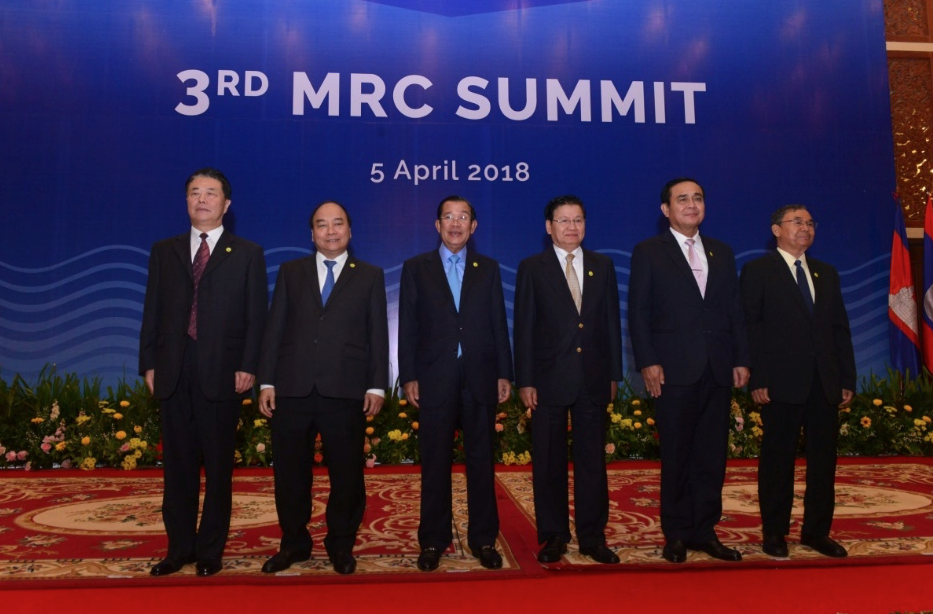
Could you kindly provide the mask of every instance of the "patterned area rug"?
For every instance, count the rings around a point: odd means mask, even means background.
[[[789,545],[789,558],[777,559],[761,552],[761,527],[757,496],[757,464],[737,466],[730,463],[723,495],[723,519],[716,529],[722,542],[739,549],[743,556],[743,563],[728,563],[716,560],[701,552],[689,552],[685,565],[671,565],[660,555],[664,542],[659,516],[660,469],[656,463],[637,463],[641,468],[628,468],[623,462],[612,465],[609,472],[610,516],[607,534],[608,545],[620,556],[623,565],[616,567],[602,566],[579,554],[573,543],[560,563],[549,568],[598,568],[602,571],[635,567],[672,569],[711,566],[754,566],[869,564],[933,562],[933,469],[926,459],[859,460],[841,459],[837,472],[835,518],[831,535],[847,548],[850,557],[842,560],[827,558],[798,543],[803,507],[805,467],[797,466],[795,480],[795,496]],[[501,473],[497,476],[530,525],[534,524],[531,473]]]
[[[278,550],[280,534],[276,518],[271,471],[242,471],[234,479],[234,510],[221,573],[211,578],[195,578],[193,564],[165,578],[152,578],[147,573],[166,553],[167,544],[161,519],[162,478],[159,471],[77,473],[57,471],[39,473],[7,472],[0,474],[0,588],[11,587],[11,583],[45,581],[57,586],[87,586],[89,581],[102,580],[122,585],[144,583],[262,582],[359,581],[369,577],[416,580],[449,580],[452,576],[482,578],[519,575],[525,577],[544,573],[533,557],[515,555],[529,550],[516,528],[528,529],[501,489],[498,495],[505,505],[497,547],[504,559],[503,570],[492,571],[482,568],[466,547],[466,480],[460,472],[453,476],[455,538],[452,547],[443,555],[440,570],[429,575],[418,571],[415,562],[420,551],[417,541],[420,483],[416,468],[391,468],[392,472],[366,473],[368,506],[354,551],[358,570],[351,576],[338,576],[331,567],[323,550],[325,504],[329,485],[326,476],[315,475],[313,509],[310,527],[314,544],[312,559],[273,576],[261,573],[262,564]]]

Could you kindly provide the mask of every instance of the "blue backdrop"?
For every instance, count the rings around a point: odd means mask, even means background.
[[[401,262],[438,244],[432,221],[439,198],[456,192],[472,200],[480,220],[473,247],[500,260],[511,322],[516,263],[547,245],[542,208],[553,195],[575,193],[588,208],[586,247],[612,255],[617,266],[625,325],[630,256],[633,244],[663,228],[658,194],[667,178],[695,176],[707,190],[707,217],[701,231],[731,243],[741,264],[768,248],[770,211],[789,202],[807,203],[820,226],[812,254],[839,267],[861,375],[884,368],[887,357],[887,298],[894,166],[881,0],[779,0],[763,3],[740,0],[475,0],[463,2],[416,0],[280,2],[253,0],[106,0],[60,3],[7,0],[0,9],[0,354],[0,375],[34,377],[47,361],[82,375],[134,376],[149,246],[158,239],[187,231],[183,183],[192,170],[211,164],[225,171],[234,186],[228,228],[265,246],[271,285],[281,262],[310,253],[309,211],[319,200],[336,199],[348,206],[354,221],[351,248],[358,257],[386,268],[393,347]],[[626,333],[626,369],[632,368]]]

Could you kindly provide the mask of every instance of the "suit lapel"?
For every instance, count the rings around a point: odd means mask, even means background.
[[[321,291],[317,268],[317,262],[316,255],[312,255],[302,261],[302,266],[308,281],[310,288],[310,292],[313,301],[318,308],[323,308],[321,296]]]
[[[698,296],[702,299],[696,280],[684,254],[682,248],[672,233],[668,230],[662,236],[662,243],[666,252],[674,265],[681,275],[685,277]],[[707,281],[709,286],[709,278]]]
[[[461,309],[476,282],[481,274],[480,265],[476,253],[470,250],[466,263],[465,261],[464,276],[462,282],[460,303]]]
[[[541,254],[542,266],[544,273],[544,277],[554,286],[556,294],[564,304],[576,314],[577,310],[566,279],[565,270],[565,263],[562,263],[552,247],[547,249]],[[584,267],[586,266],[585,257],[584,259]]]
[[[794,298],[794,302],[803,313],[809,318],[811,315],[805,303],[795,278],[791,273],[785,260],[777,251],[771,252],[772,263],[775,270],[775,275],[784,292],[791,294]],[[814,285],[816,288],[816,281],[814,278]],[[811,275],[814,273],[811,268]]]
[[[428,257],[428,261],[426,265],[429,282],[435,287],[435,290],[439,295],[444,297],[444,303],[447,308],[456,314],[457,310],[444,267],[445,265],[438,250],[433,250]],[[463,299],[463,290],[466,280],[463,280],[463,284],[461,287],[461,304]]]
[[[219,266],[232,254],[235,247],[235,238],[231,233],[224,231],[218,240],[212,252],[204,271],[202,275],[206,276]]]
[[[356,259],[348,255],[343,267],[338,278],[336,279],[335,284],[328,299],[328,304],[332,301],[343,291],[345,287],[351,283],[356,273]],[[315,272],[317,271],[316,262],[315,260]],[[320,291],[318,295],[320,298]]]
[[[190,233],[177,237],[173,247],[176,254],[182,267],[187,273],[189,280],[193,282],[192,257],[190,243]]]

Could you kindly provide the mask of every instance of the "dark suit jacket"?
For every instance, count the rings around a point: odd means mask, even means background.
[[[322,306],[315,255],[284,263],[279,271],[262,346],[258,383],[273,385],[277,396],[302,397],[309,395],[315,387],[325,397],[362,400],[367,389],[388,389],[388,330],[385,286],[383,270],[349,256],[341,272],[326,306]]]
[[[813,380],[814,358],[827,402],[834,405],[841,402],[841,389],[855,390],[856,372],[850,328],[841,293],[838,272],[831,266],[807,256],[807,261],[814,287],[815,298],[813,315],[809,313],[795,279],[781,255],[775,251],[748,263],[742,268],[741,285],[744,300],[751,354],[751,374],[749,389],[767,388],[772,401],[799,404],[805,402]]]
[[[618,287],[613,262],[606,256],[583,249],[582,312],[578,314],[565,277],[564,268],[551,246],[543,252],[527,258],[519,264],[516,286],[514,333],[515,345],[516,383],[518,387],[536,387],[539,403],[546,405],[569,405],[575,402],[580,391],[567,384],[568,363],[582,355],[585,387],[593,402],[603,404],[610,402],[610,382],[622,380],[621,353],[621,330]]]
[[[268,299],[266,268],[262,248],[225,230],[221,235],[202,274],[199,289],[197,331],[198,377],[205,396],[212,401],[233,400],[241,396],[235,392],[235,372],[240,371],[256,375]],[[193,298],[193,279],[189,233],[157,242],[151,250],[147,288],[140,336],[139,369],[141,376],[149,369],[155,369],[155,397],[164,399],[172,395],[179,379],[186,342],[190,308]]]
[[[701,236],[709,267],[705,297],[701,295],[695,279],[681,248],[670,230],[637,244],[633,252],[629,291],[629,329],[637,371],[653,365],[662,365],[666,384],[689,385],[698,381],[709,364],[716,384],[732,387],[734,366],[749,366],[748,343],[734,256],[728,245],[706,236]]]
[[[438,249],[408,259],[403,266],[400,291],[398,346],[400,380],[403,384],[417,379],[422,402],[444,399],[457,375],[457,346],[461,347],[464,362],[465,384],[479,402],[495,406],[498,401],[497,379],[513,380],[512,359],[499,265],[496,261],[468,249],[463,276],[459,313],[456,309]]]

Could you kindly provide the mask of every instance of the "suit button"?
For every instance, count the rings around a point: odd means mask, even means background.
[[[576,349],[577,353],[582,353],[582,349],[583,348],[579,347]]]
[[[318,340],[316,339],[314,339],[313,343],[316,345],[318,342]]]
[[[581,329],[585,328],[584,327],[584,325],[582,322],[578,324],[578,327]]]

